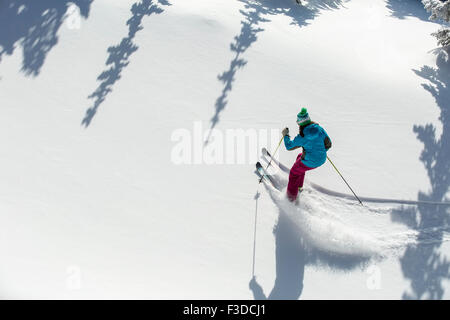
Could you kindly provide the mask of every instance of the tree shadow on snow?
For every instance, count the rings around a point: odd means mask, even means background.
[[[233,84],[236,79],[237,71],[246,66],[247,62],[243,57],[245,53],[258,39],[258,34],[265,30],[260,25],[271,21],[267,17],[275,15],[284,15],[290,18],[293,24],[299,27],[305,26],[309,24],[309,20],[313,19],[323,10],[337,9],[341,7],[344,0],[310,0],[306,6],[299,5],[293,0],[282,0],[278,1],[262,0],[238,0],[244,3],[244,10],[239,10],[243,17],[239,34],[234,37],[234,41],[230,45],[230,49],[233,53],[233,57],[227,70],[218,75],[218,80],[223,83],[223,88],[220,96],[216,99],[215,106],[215,112],[211,120],[210,131],[204,144],[208,144],[212,131],[216,126],[219,121],[221,112],[225,109],[228,103],[228,96],[232,90]]]
[[[391,12],[392,16],[400,19],[404,19],[407,17],[416,17],[424,21],[428,21],[429,15],[431,14],[427,13],[421,0],[387,0],[386,5],[387,3],[387,7]]]
[[[263,288],[259,285],[254,275],[249,284],[249,288],[253,293],[254,299],[259,300],[271,299],[276,300],[292,300],[299,299],[303,291],[303,282],[305,274],[305,267],[309,265],[314,266],[318,266],[332,270],[347,272],[364,266],[370,259],[354,256],[341,256],[323,252],[307,246],[298,229],[286,213],[279,208],[279,212],[278,221],[273,231],[275,237],[276,275],[274,286],[268,296],[264,292]]]
[[[437,67],[424,66],[419,70],[413,70],[417,75],[427,80],[427,83],[422,85],[434,98],[440,110],[440,115],[439,119],[442,123],[442,132],[440,137],[436,136],[436,128],[433,124],[415,125],[413,129],[424,146],[420,159],[426,168],[431,184],[431,192],[419,192],[418,199],[422,201],[449,201],[446,197],[449,191],[450,183],[450,64],[448,52],[442,50],[437,52]],[[450,262],[438,251],[441,246],[444,233],[443,229],[436,229],[432,235],[433,239],[442,241],[431,244],[414,246],[409,246],[401,259],[402,270],[405,277],[411,280],[411,291],[403,294],[403,299],[442,299],[444,292],[442,282],[450,279]],[[448,207],[440,206],[420,205],[416,208],[403,208],[392,214],[392,220],[403,223],[419,231],[419,239],[431,236],[424,228],[445,227],[450,223]]]
[[[134,39],[139,31],[143,29],[142,22],[144,17],[154,14],[160,14],[165,10],[160,6],[170,6],[169,2],[165,0],[142,0],[133,4],[131,9],[132,17],[127,21],[128,29],[128,35],[121,40],[119,44],[112,46],[107,49],[109,55],[106,62],[107,69],[100,74],[97,79],[101,83],[98,87],[88,98],[94,100],[93,106],[88,108],[82,121],[82,125],[88,127],[96,114],[100,106],[105,100],[108,95],[112,91],[115,84],[121,77],[122,72],[129,64],[131,55],[138,50],[139,46],[134,43]]]
[[[92,0],[2,0],[0,3],[0,63],[4,55],[12,55],[18,46],[22,47],[23,55],[22,71],[28,76],[37,76],[40,72],[43,65],[48,54],[58,41],[57,33],[67,17],[68,9],[71,5],[75,5],[81,17],[88,18]]]

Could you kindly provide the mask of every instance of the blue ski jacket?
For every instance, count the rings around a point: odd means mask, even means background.
[[[292,141],[289,135],[284,136],[284,143],[287,150],[293,150],[303,146],[302,163],[311,168],[315,168],[320,166],[326,162],[327,156],[327,151],[331,146],[331,141],[325,130],[320,125],[313,123],[305,127]]]

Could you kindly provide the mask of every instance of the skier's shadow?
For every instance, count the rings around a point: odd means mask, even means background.
[[[308,265],[321,266],[331,270],[337,270],[346,272],[362,267],[367,264],[369,258],[354,256],[341,256],[317,250],[307,245],[295,224],[287,214],[279,207],[279,213],[277,223],[273,230],[275,238],[276,276],[274,286],[268,296],[265,294],[263,289],[254,276],[252,278],[249,284],[249,288],[253,293],[254,299],[259,300],[269,299],[280,300],[292,300],[299,299],[303,291],[304,286],[303,282],[305,274],[305,267]],[[278,190],[284,190],[284,179],[281,173],[270,175]]]
[[[274,286],[272,290],[268,296],[265,295],[263,290],[254,277],[251,280],[249,285],[256,300],[273,299],[283,300],[290,299],[298,299],[303,291],[303,286],[304,272],[306,264],[307,253],[303,245],[299,242],[298,235],[293,225],[285,214],[280,214],[277,225],[275,226],[274,231],[276,246],[275,254],[276,256],[276,278]]]

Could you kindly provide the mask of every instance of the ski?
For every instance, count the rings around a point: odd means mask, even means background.
[[[270,181],[268,175],[265,171],[261,163],[259,162],[257,162],[256,165],[256,169],[258,173],[261,178],[266,179]]]
[[[280,192],[282,192],[283,191],[279,184],[274,181],[273,177],[268,174],[266,170],[265,170],[260,162],[257,162],[256,165],[257,172],[260,178],[271,183],[274,188]],[[298,205],[299,201],[299,197],[298,196],[294,204]],[[300,194],[301,190],[300,192],[299,190],[299,196]]]
[[[257,162],[256,165],[256,169],[261,179],[260,181],[262,181],[262,179],[264,179],[269,182],[276,188],[276,184],[273,180],[273,179],[267,172],[263,167],[261,163],[259,162]]]
[[[263,147],[262,150],[263,157],[264,156],[269,159],[269,163],[271,161],[275,163],[281,170],[287,173],[291,172],[290,171],[290,169],[279,161],[273,157],[265,147]]]

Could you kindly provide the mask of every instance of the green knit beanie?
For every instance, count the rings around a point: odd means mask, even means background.
[[[311,121],[308,113],[306,108],[302,108],[300,112],[297,116],[297,123],[299,126],[303,126],[311,123]]]

